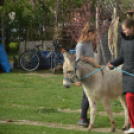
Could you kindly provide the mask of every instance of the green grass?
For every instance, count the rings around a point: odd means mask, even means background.
[[[82,90],[78,88],[73,87],[69,89],[65,89],[62,84],[63,75],[62,77],[62,75],[46,78],[39,76],[28,75],[18,74],[16,78],[16,75],[11,73],[9,74],[2,74],[0,80],[1,89],[0,92],[0,102],[4,103],[9,102],[9,98],[10,99],[10,103],[32,106],[41,107],[53,107],[53,108],[57,107],[62,108],[66,108],[75,109],[80,108],[79,104],[80,105]],[[75,92],[77,92],[77,96],[76,94]]]
[[[0,81],[1,88],[0,93],[0,102],[4,104],[5,105],[6,101],[8,104],[10,99],[10,103],[15,103],[15,104],[31,106],[38,107],[44,107],[61,108],[61,109],[65,108],[76,109],[80,109],[80,105],[82,97],[82,89],[81,87],[77,87],[74,85],[70,88],[67,89],[63,87],[62,81],[63,79],[63,75],[58,75],[51,77],[43,77],[36,75],[26,75],[31,73],[26,73],[26,71],[23,71],[19,72],[12,72],[8,74],[5,73],[1,74]],[[112,105],[113,111],[119,112],[123,110],[121,105],[119,101],[117,100],[116,100],[111,103]],[[98,110],[100,111],[104,111],[104,109],[100,101],[98,105]],[[43,71],[41,71],[42,75]]]
[[[59,109],[69,109],[76,110],[81,108],[82,91],[82,87],[76,87],[74,84],[70,89],[65,89],[62,84],[63,76],[62,74],[58,74],[48,77],[43,77],[38,74],[42,74],[46,75],[51,71],[45,70],[39,70],[32,72],[28,72],[20,70],[15,70],[10,73],[1,73],[0,76],[0,119],[5,121],[8,119],[12,119],[13,121],[24,120],[37,121],[49,123],[48,122],[56,123],[69,124],[75,125],[78,120],[80,116],[80,112],[65,112],[57,110]],[[44,129],[46,133],[49,132],[56,134],[59,134],[59,131],[63,131],[64,134],[80,133],[84,134],[88,132],[81,132],[73,130],[66,130],[58,128],[50,128],[38,126],[23,125],[7,124],[0,124],[1,128],[0,130],[0,134],[32,134],[36,133],[43,134]],[[110,122],[108,116],[104,116],[96,115],[95,122],[95,128],[111,127]],[[122,106],[118,100],[111,101],[113,112],[119,112],[123,110]],[[124,117],[118,116],[114,117],[116,124],[116,128],[121,128],[124,121]],[[99,102],[97,111],[104,111],[104,109],[101,102]],[[29,75],[35,72],[37,75]],[[91,132],[91,134],[98,134],[95,132]],[[11,131],[11,133],[8,132]]]
[[[35,126],[37,127],[30,125],[23,125],[7,124],[0,124],[0,134],[90,134],[88,133],[93,134],[104,134],[104,133],[98,132],[89,132],[83,131],[71,130],[67,130],[59,128],[53,128],[41,126]],[[105,133],[106,134],[112,134],[110,133]],[[118,134],[117,132],[116,134]]]

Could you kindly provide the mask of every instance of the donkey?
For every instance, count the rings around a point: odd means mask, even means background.
[[[91,130],[93,128],[94,124],[95,117],[97,105],[98,101],[100,100],[104,106],[107,113],[109,117],[111,124],[111,131],[114,132],[115,130],[115,124],[110,103],[111,100],[116,98],[119,97],[125,111],[125,122],[122,128],[122,130],[126,130],[129,126],[130,123],[129,123],[127,107],[125,96],[125,95],[122,94],[122,74],[120,71],[116,70],[111,70],[107,67],[106,67],[102,70],[95,73],[83,79],[82,80],[81,78],[87,75],[96,70],[101,68],[102,66],[95,63],[93,58],[88,58],[86,57],[80,58],[77,62],[76,64],[75,59],[72,59],[65,50],[62,50],[64,58],[63,71],[64,78],[63,80],[63,84],[65,88],[70,88],[73,83],[74,83],[81,79],[81,80],[82,85],[87,96],[89,101],[90,109],[90,123],[88,127],[88,130]],[[121,68],[122,65],[118,67]]]

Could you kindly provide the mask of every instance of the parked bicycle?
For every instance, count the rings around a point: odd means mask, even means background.
[[[44,55],[43,57],[43,52],[44,52],[45,55],[45,51],[42,51],[38,50],[40,49],[38,48],[44,44],[39,44],[41,45],[36,45],[34,46],[38,49],[27,50],[22,53],[19,58],[19,61],[21,68],[27,71],[32,71],[36,70],[39,66],[39,65],[43,65],[42,66],[46,64],[46,60],[49,56],[50,59],[50,57],[52,58],[53,56],[53,55],[52,51],[48,52],[46,58]],[[48,46],[50,47],[46,47],[52,49],[53,46]],[[52,61],[52,59],[50,60]]]
[[[52,67],[55,65],[57,65],[57,63],[62,61],[63,63],[64,58],[63,60],[63,55],[62,57],[60,50],[59,52],[59,48],[60,46],[54,42],[53,41],[54,45],[55,46],[47,46],[47,50],[48,49],[50,50],[46,52],[48,52],[46,56],[43,56],[44,53],[45,55],[45,51],[41,51],[40,52],[39,47],[43,45],[44,44],[36,45],[34,46],[38,49],[37,50],[35,49],[31,50],[27,50],[22,53],[19,58],[19,63],[22,69],[26,70],[27,71],[33,71],[37,69],[40,65],[44,66],[48,63],[45,62],[47,62],[47,58],[50,58],[51,65],[51,69],[52,71]],[[55,47],[55,51],[51,51],[53,50],[53,47]]]

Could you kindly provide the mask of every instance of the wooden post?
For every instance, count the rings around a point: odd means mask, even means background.
[[[5,49],[5,26],[4,28],[5,22],[5,17],[3,13],[2,16],[2,43]]]
[[[118,56],[118,37],[117,40],[113,41],[114,43],[115,41],[114,52],[114,56],[113,54],[114,57],[112,58],[117,58]],[[118,8],[114,7],[114,12],[113,19],[116,20],[117,16],[117,9]],[[117,34],[113,36],[118,36],[118,34]],[[117,19],[117,21],[118,21],[118,20]]]
[[[95,58],[95,62],[98,64],[100,64],[100,43],[99,34],[100,36],[99,31],[99,7],[96,7],[96,31],[97,29],[96,41],[97,49],[96,47],[97,53],[95,53],[94,58]]]
[[[56,26],[55,31],[56,29],[56,34],[55,38],[57,39],[58,27],[58,4],[59,0],[57,0],[56,3]]]
[[[104,50],[101,39],[100,41],[100,45],[102,53],[102,56],[104,64],[108,63],[106,62],[106,58]]]
[[[103,60],[104,64],[108,63],[106,62],[106,58],[103,46],[101,39],[100,40],[100,44],[102,55]],[[106,21],[108,20],[103,20],[103,23],[101,23],[105,26],[106,25]]]
[[[56,5],[56,25],[58,22],[58,0],[57,0]]]

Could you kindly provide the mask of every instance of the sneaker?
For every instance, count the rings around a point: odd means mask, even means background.
[[[130,133],[134,133],[134,128],[131,128],[123,132],[129,134]]]
[[[81,117],[77,123],[79,126],[88,127],[89,123],[89,119],[83,119]]]

